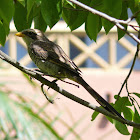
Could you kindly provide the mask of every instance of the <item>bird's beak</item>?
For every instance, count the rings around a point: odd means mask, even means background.
[[[16,36],[20,37],[24,37],[25,35],[21,32],[19,32],[15,34]]]

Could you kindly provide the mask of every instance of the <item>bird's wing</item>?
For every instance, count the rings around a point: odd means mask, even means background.
[[[55,52],[60,56],[58,57],[62,59],[61,60],[65,63],[69,65],[73,68],[77,70],[77,71],[81,73],[80,69],[78,67],[66,54],[61,47],[55,44],[54,45]],[[52,41],[52,43],[53,43],[53,42]],[[56,45],[56,46],[55,47],[55,45]]]
[[[33,53],[35,53],[36,57],[37,57],[43,60],[50,61],[52,63],[54,63],[65,68],[70,70],[79,75],[81,71],[79,69],[76,65],[65,53],[62,49],[61,47],[54,43],[48,40],[49,41],[36,41],[31,44],[30,43],[30,47]]]

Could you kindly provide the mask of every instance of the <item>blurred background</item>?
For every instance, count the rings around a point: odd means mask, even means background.
[[[40,89],[41,84],[34,79],[30,79],[30,77],[22,73],[17,69],[0,59],[0,140],[6,139],[41,140],[53,140],[57,139],[74,140],[112,140],[122,140],[129,139],[130,136],[121,135],[109,121],[101,114],[92,123],[91,118],[93,111],[57,93],[51,89],[47,90],[48,86],[44,87],[49,97],[54,100],[54,104],[50,104],[43,95]],[[102,28],[96,43],[92,41],[86,36],[83,25],[75,31],[71,32],[65,23],[62,20],[54,26],[52,30],[48,29],[45,34],[52,41],[60,45],[66,53],[76,64],[81,69],[83,77],[97,92],[109,102],[114,102],[114,95],[118,94],[122,84],[129,71],[136,49],[136,43],[128,35],[124,36],[121,40],[117,41],[117,30],[115,26],[107,36]],[[30,68],[34,68],[36,67],[27,54],[26,47],[22,39],[15,36],[16,30],[12,21],[10,26],[11,30],[4,47],[1,46],[0,49],[11,57],[19,62],[23,65]],[[59,81],[58,85],[73,94],[94,104],[99,105],[80,85],[79,89],[75,86]],[[140,90],[139,82],[140,84],[140,61],[138,57],[133,71],[129,79],[128,84],[129,92],[139,92]],[[127,93],[124,87],[121,96],[127,96]],[[131,29],[127,29],[134,33],[136,32]],[[51,78],[47,77],[47,79],[52,80]]]

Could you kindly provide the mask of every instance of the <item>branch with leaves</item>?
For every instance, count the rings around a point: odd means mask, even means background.
[[[135,35],[127,30],[128,25],[137,32],[138,32],[139,27],[131,24],[130,22],[135,18],[139,26],[140,24],[140,13],[139,15],[140,8],[138,0],[115,0],[117,1],[112,0],[108,1],[109,0],[78,0],[80,1],[74,0],[52,0],[36,0],[32,0],[28,1],[24,0],[21,1],[17,0],[11,1],[13,0],[3,0],[0,6],[0,44],[4,45],[6,40],[6,36],[8,35],[10,30],[9,25],[12,18],[16,28],[19,31],[30,28],[33,20],[34,22],[34,27],[43,31],[45,31],[48,25],[51,29],[62,17],[72,31],[76,29],[85,23],[85,30],[90,39],[96,41],[98,33],[99,33],[102,27],[104,27],[106,35],[115,24],[118,30],[118,39],[122,38],[126,33],[133,39],[137,42],[137,51],[135,55],[131,69],[122,87],[126,84],[133,69],[139,48],[140,39]],[[120,120],[103,109],[95,106],[71,94],[57,86],[55,83],[52,83],[38,73],[22,66],[16,61],[11,59],[7,55],[0,51],[0,58],[6,61],[15,67],[27,74],[33,77],[42,83],[42,84],[47,85],[65,96],[87,107],[97,111],[114,119],[126,124],[130,125],[134,127],[131,139],[134,138],[139,137],[139,135],[136,136],[136,128],[140,128],[139,114],[138,114],[137,110],[134,105],[135,112],[133,115],[131,114],[132,110],[125,105],[123,110],[127,112],[124,113],[125,118],[131,118],[128,120],[132,120],[137,123],[125,120],[127,121]],[[128,19],[128,9],[129,7],[134,15]],[[122,102],[127,98],[123,97],[120,97],[116,104],[122,101]],[[117,129],[118,128],[118,123],[114,123]],[[125,130],[124,134],[131,134],[126,131]],[[123,125],[123,129],[126,129],[127,127]],[[130,112],[131,116],[128,116]]]
[[[51,88],[68,98],[84,106],[96,111],[112,118],[113,119],[125,124],[127,124],[136,128],[140,129],[140,125],[139,123],[135,123],[128,120],[124,120],[118,117],[113,115],[109,112],[102,108],[96,106],[72,94],[63,89],[58,86],[57,85],[57,84],[53,82],[53,83],[49,81],[37,72],[31,69],[27,68],[23,66],[18,62],[15,60],[14,60],[7,55],[1,51],[0,52],[0,58],[5,61],[17,68],[21,71],[25,73],[39,81],[43,84],[46,85]]]
[[[102,12],[88,6],[76,0],[67,0],[75,4],[88,11],[92,13],[93,14],[97,15],[109,21],[115,25],[117,27],[122,30],[132,38],[138,43],[140,43],[140,39],[138,39],[138,37],[134,35],[134,34],[127,31],[125,27],[120,24],[130,25],[129,24],[130,22],[133,18],[136,17],[137,14],[139,14],[139,12],[135,13],[135,16],[133,15],[132,17],[126,20],[120,20],[110,16]],[[134,26],[132,25],[131,25],[132,27]]]
[[[129,78],[129,77],[131,74],[135,64],[136,59],[138,55],[139,49],[140,39],[140,35],[139,30],[138,30],[134,27],[138,27],[139,29],[139,26],[131,25],[130,23],[133,19],[138,17],[138,15],[140,12],[140,10],[139,10],[132,15],[131,17],[126,20],[123,20],[117,19],[106,14],[102,12],[88,6],[76,0],[69,0],[67,1],[71,2],[76,5],[92,13],[93,14],[97,15],[109,21],[115,25],[115,26],[123,31],[125,31],[123,32],[129,35],[129,36],[137,42],[137,48],[133,61],[132,65],[128,74],[126,77],[126,79],[124,81],[118,94],[118,99],[124,86],[126,83],[126,89],[127,87],[127,82]],[[128,31],[127,30],[123,25],[122,27],[122,24],[132,27],[134,30],[138,32],[138,37],[132,33],[131,33]]]
[[[135,3],[131,1],[129,1],[130,7],[133,13],[132,17],[131,17],[127,19],[125,21],[123,16],[123,20],[118,19],[110,16],[106,14],[106,13],[111,6],[112,5],[108,4],[111,2],[103,1],[106,2],[106,6],[105,6],[107,9],[105,13],[95,9],[76,0],[67,0],[70,2],[75,5],[80,7],[84,9],[84,11],[86,10],[90,12],[92,14],[94,20],[92,23],[94,24],[92,25],[93,28],[96,28],[96,30],[94,29],[94,32],[96,33],[93,33],[94,35],[87,29],[88,24],[86,21],[86,31],[89,37],[95,40],[96,40],[98,32],[99,32],[102,26],[102,25],[99,25],[101,19],[99,19],[102,17],[104,19],[115,25],[118,29],[122,30],[125,33],[122,35],[126,34],[130,36],[131,38],[137,42],[137,48],[133,61],[132,65],[128,74],[125,80],[124,81],[122,86],[118,95],[118,99],[119,97],[121,92],[125,84],[126,84],[126,89],[128,93],[128,95],[130,95],[128,90],[127,83],[128,79],[131,74],[134,67],[135,62],[138,55],[139,49],[140,39],[139,34],[140,36],[139,30],[139,26],[131,25],[130,22],[135,18],[138,24],[140,24],[140,16],[139,11],[140,13],[140,9],[138,5],[139,4],[132,5]],[[131,138],[132,139],[138,139],[140,138],[140,134],[135,134],[140,130],[135,130],[135,128],[134,127],[133,132]],[[134,34],[126,30],[128,26],[132,27],[134,30],[138,32],[138,37],[134,35]],[[123,6],[121,4],[122,1],[117,1],[115,2],[119,2],[116,4],[119,5],[118,8],[116,8],[117,7],[113,0],[113,2],[116,7],[113,7],[117,10],[116,13],[119,13],[119,9],[118,11],[119,6]],[[133,120],[137,120],[139,123],[139,115],[134,105],[135,111],[136,116],[134,116],[135,119]],[[108,27],[104,25],[104,20],[102,20],[102,23],[104,27],[106,31],[107,34],[109,31],[113,26],[110,26],[109,29],[107,29]],[[127,8],[126,6],[122,7],[126,10],[123,12],[123,10],[120,12],[124,13],[126,12]],[[119,30],[118,31],[118,39],[119,39],[123,36],[119,37]],[[134,101],[137,103],[136,101],[134,100],[133,99],[132,103],[134,106],[133,101]],[[91,2],[93,4],[89,4],[92,6],[95,5]],[[139,94],[137,94],[135,95],[139,97]],[[122,134],[128,134],[127,132],[125,133],[125,132]],[[132,97],[129,96],[131,101]],[[124,5],[126,4],[123,0],[124,4],[123,2]],[[96,15],[100,18],[95,17]],[[127,110],[129,108],[125,108],[124,111],[125,109]],[[98,23],[96,24],[93,23],[96,22]],[[138,26],[138,30],[136,29]],[[127,15],[126,13],[125,17]],[[95,25],[97,26],[93,27]],[[139,108],[139,105],[137,104],[138,106]],[[109,7],[107,8],[108,5]],[[124,26],[121,25],[123,24]],[[93,16],[94,14],[95,16]],[[122,18],[121,16],[120,18]],[[98,27],[100,26],[100,28]],[[112,12],[113,14],[113,11]],[[88,18],[87,19],[88,21]]]

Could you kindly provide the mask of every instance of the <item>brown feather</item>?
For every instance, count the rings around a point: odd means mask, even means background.
[[[46,60],[65,68],[68,69],[73,72],[79,75],[80,75],[81,72],[74,62],[71,60],[59,46],[55,44],[50,41],[37,41],[33,42],[30,46],[30,48],[32,51],[36,56],[37,57],[43,60]]]

